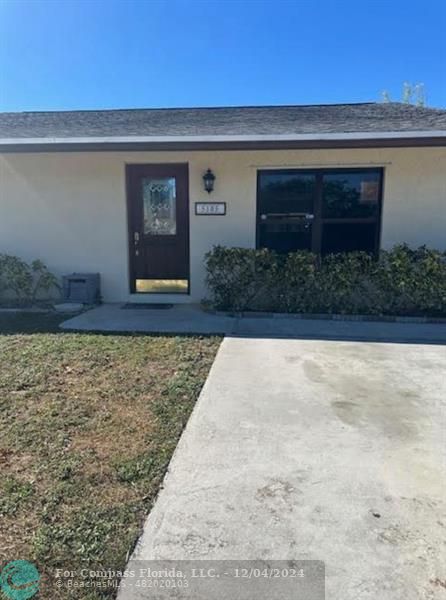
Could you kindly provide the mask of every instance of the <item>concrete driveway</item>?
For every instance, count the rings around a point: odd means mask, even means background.
[[[140,559],[314,559],[326,562],[326,600],[438,600],[446,598],[446,433],[446,346],[432,345],[251,338],[225,338],[203,392],[175,454],[165,484],[150,515],[129,567]],[[150,598],[144,591],[121,590],[119,599]]]

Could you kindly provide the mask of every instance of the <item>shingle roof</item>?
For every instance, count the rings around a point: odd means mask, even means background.
[[[183,136],[325,134],[357,132],[387,132],[446,131],[446,110],[420,107],[398,103],[363,103],[354,104],[240,107],[152,109],[106,110],[0,113],[0,138],[65,138],[115,137],[124,136]]]

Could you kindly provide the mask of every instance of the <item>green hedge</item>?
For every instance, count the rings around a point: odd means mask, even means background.
[[[229,248],[216,245],[206,256],[207,284],[210,293],[210,302],[215,309],[233,311],[262,310],[278,312],[357,314],[381,315],[446,316],[446,254],[423,246],[414,250],[405,245],[399,245],[388,251],[382,251],[378,259],[362,252],[328,255],[322,258],[307,251],[296,252],[283,256],[266,249]]]
[[[60,289],[57,279],[47,268],[45,264],[39,260],[35,260],[29,263],[14,255],[0,254],[0,304],[19,306],[31,306],[40,300],[47,300],[53,291]]]

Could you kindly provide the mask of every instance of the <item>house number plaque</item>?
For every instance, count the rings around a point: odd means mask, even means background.
[[[198,215],[214,216],[215,215],[221,216],[226,214],[226,202],[195,202],[195,214]]]

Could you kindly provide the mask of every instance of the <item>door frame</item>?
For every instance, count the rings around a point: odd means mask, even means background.
[[[127,257],[129,285],[129,290],[131,294],[146,295],[170,295],[181,296],[190,295],[191,291],[190,244],[190,200],[189,177],[189,162],[143,162],[133,163],[125,163],[125,182],[126,204],[127,226]],[[173,292],[140,292],[136,291],[136,276],[133,258],[134,246],[134,231],[133,226],[135,215],[136,203],[131,201],[131,183],[130,170],[135,167],[147,167],[163,167],[164,166],[173,167],[180,167],[185,169],[185,196],[186,208],[185,213],[186,217],[185,228],[187,275],[188,285],[186,293],[177,294]]]
[[[383,166],[371,166],[357,167],[352,167],[345,166],[311,168],[312,167],[277,167],[279,168],[270,167],[263,169],[257,169],[256,194],[256,238],[255,240],[256,248],[259,248],[261,219],[260,218],[260,178],[262,173],[293,173],[297,172],[301,173],[314,174],[315,178],[314,219],[312,223],[312,229],[311,252],[317,254],[321,254],[322,245],[323,223],[331,220],[322,218],[323,178],[324,174],[330,174],[342,172],[380,172],[380,182],[378,196],[378,215],[376,219],[377,225],[377,230],[375,240],[375,255],[379,252],[381,241],[382,225],[383,203],[383,197],[385,170]],[[350,222],[361,222],[361,219],[355,218],[351,218]],[[346,223],[349,219],[343,219]]]

